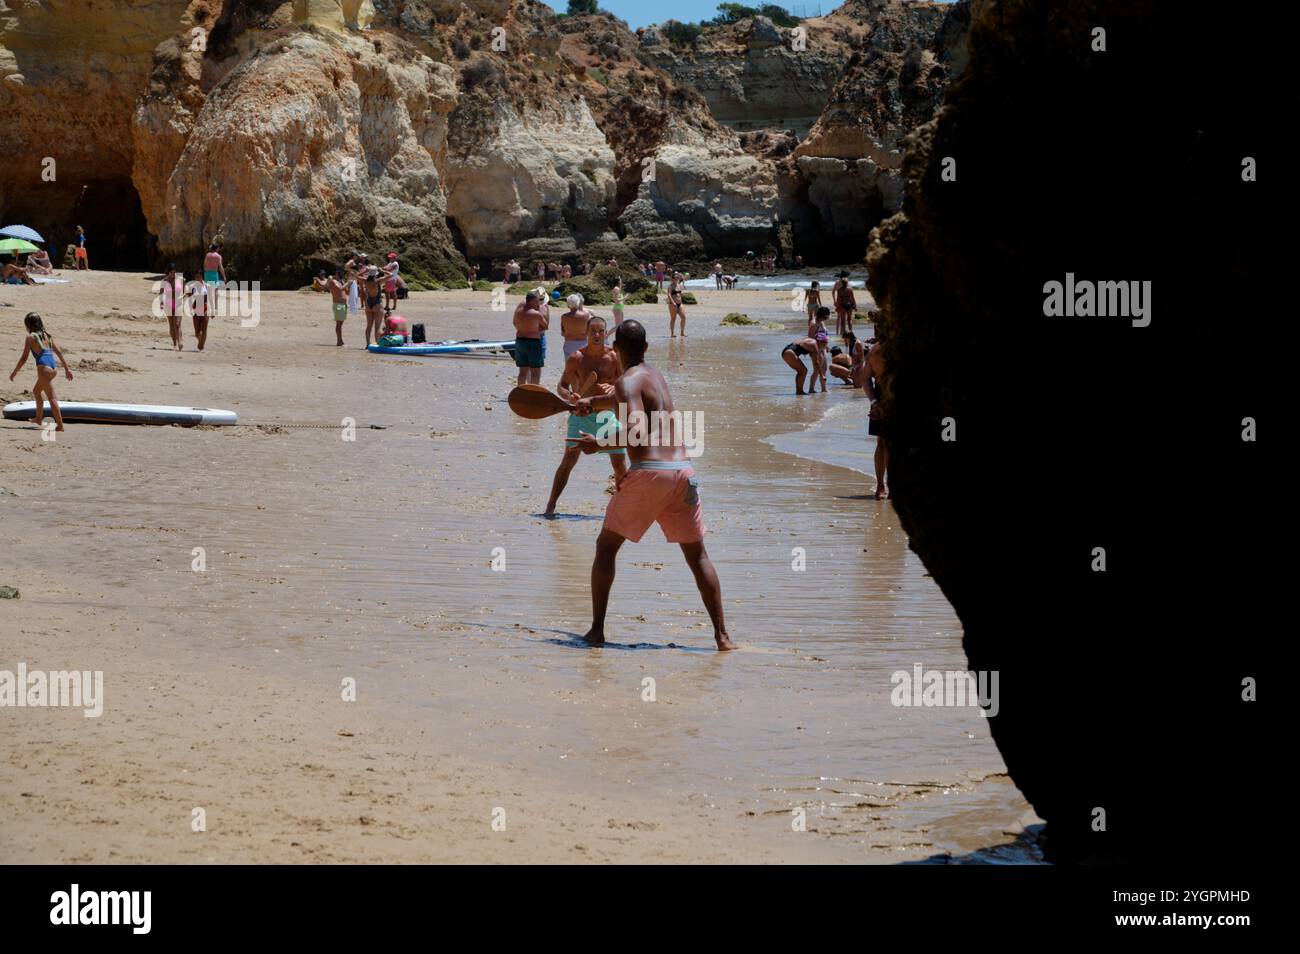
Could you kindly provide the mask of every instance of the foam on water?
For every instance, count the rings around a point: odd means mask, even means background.
[[[735,288],[742,290],[785,290],[795,288],[805,288],[814,280],[819,281],[823,289],[828,291],[837,279],[836,274],[829,274],[825,276],[788,274],[772,274],[774,275],[739,276]],[[684,283],[688,289],[716,289],[715,278],[710,274],[703,278],[692,278]],[[849,279],[853,284],[855,289],[861,290],[866,277],[865,273],[851,273]]]

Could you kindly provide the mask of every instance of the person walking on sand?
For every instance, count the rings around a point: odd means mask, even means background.
[[[621,284],[621,277],[616,277],[614,285],[612,289],[612,294],[614,302],[612,307],[613,313],[613,327],[615,332],[624,319],[624,301],[623,290]]]
[[[613,393],[613,383],[623,371],[616,351],[607,346],[605,319],[592,315],[586,322],[586,337],[581,348],[567,356],[564,371],[556,389],[560,397],[567,401],[576,402],[583,396]],[[627,451],[612,442],[619,429],[618,417],[611,411],[606,410],[583,416],[571,412],[567,424],[567,434],[564,454],[555,474],[545,516],[553,518],[558,500],[566,486],[571,472],[582,452],[578,444],[584,434],[606,437],[608,443],[596,452],[608,454],[616,481],[620,480],[626,472]]]
[[[657,291],[661,291],[666,274],[666,264],[662,261],[656,261],[653,266],[655,282]]]
[[[815,363],[814,373],[819,374],[823,393],[826,391],[826,372],[829,361],[829,345],[825,322],[830,316],[830,309],[823,306],[813,315],[808,324],[808,336],[817,342],[819,354],[819,361]]]
[[[380,269],[376,266],[370,266],[364,276],[362,288],[365,300],[366,325],[365,346],[370,346],[373,336],[376,343],[378,339],[383,318],[383,297],[381,288]]]
[[[88,263],[88,254],[86,246],[86,235],[82,226],[77,224],[76,229],[76,246],[74,254],[76,270],[89,270]]]
[[[169,331],[172,344],[176,350],[183,350],[181,322],[183,315],[178,313],[178,307],[183,313],[184,305],[184,291],[183,282],[174,264],[169,264],[163,278],[161,291],[163,308],[169,324]]]
[[[614,382],[613,393],[580,398],[575,412],[583,417],[605,409],[625,408],[628,422],[650,420],[665,422],[656,441],[637,439],[637,426],[630,423],[626,443],[631,464],[607,506],[604,523],[597,540],[591,576],[593,623],[583,638],[590,646],[604,645],[604,627],[609,595],[614,581],[617,554],[625,541],[639,542],[652,523],[658,522],[667,542],[679,544],[711,620],[718,651],[736,649],[725,626],[721,587],[703,542],[706,531],[699,499],[699,481],[684,448],[680,418],[673,418],[674,403],[664,376],[644,360],[647,344],[644,326],[632,318],[622,323],[614,346],[625,370]],[[602,446],[595,435],[583,434],[579,446],[583,453],[596,453]]]
[[[513,317],[513,324],[516,332],[515,347],[515,361],[518,369],[517,384],[538,384],[545,361],[545,333],[549,328],[549,308],[544,289],[539,287],[528,292],[524,300],[516,307]]]
[[[875,499],[880,500],[889,498],[888,477],[888,428],[880,403],[883,393],[884,362],[882,348],[882,336],[878,336],[867,352],[862,384],[870,401],[868,427],[868,434],[877,438],[874,459],[874,464],[877,481]]]
[[[680,318],[681,326],[681,336],[686,337],[685,327],[686,317],[682,302],[682,287],[684,283],[684,276],[680,273],[674,272],[671,279],[667,295],[670,324],[670,337],[677,337],[676,330],[676,322]]]
[[[825,392],[825,374],[819,370],[821,352],[815,339],[811,337],[803,337],[788,344],[783,348],[781,355],[786,364],[795,371],[796,395],[812,394],[817,380],[821,380]],[[808,374],[808,369],[801,359],[805,356],[810,356],[813,364],[813,386],[805,393],[803,386]]]
[[[852,322],[854,313],[856,309],[856,301],[847,271],[841,271],[833,289],[833,303],[835,307],[837,319],[837,336],[842,337],[846,331],[852,331]]]
[[[35,415],[34,422],[38,427],[43,425],[44,413],[44,401],[48,400],[58,431],[64,431],[64,424],[59,404],[52,385],[57,375],[56,357],[63,367],[68,381],[74,378],[64,355],[45,329],[40,314],[28,313],[25,317],[24,322],[27,333],[21,355],[15,368],[9,377],[11,383],[23,367],[29,354],[36,360],[37,380],[32,391],[35,404]]]
[[[822,306],[820,284],[818,280],[813,280],[810,284],[809,288],[805,293],[805,306],[808,317],[811,320],[816,316],[817,312]]]
[[[201,352],[205,349],[210,317],[211,294],[201,272],[195,272],[193,280],[188,287],[189,293],[189,302],[197,350]]]
[[[568,296],[566,302],[570,309],[561,316],[561,331],[563,339],[563,352],[566,362],[571,355],[588,345],[588,324],[593,314],[585,308],[583,298],[578,292]]]
[[[205,256],[203,265],[204,273],[204,280],[209,286],[210,290],[214,290],[218,283],[224,285],[226,281],[223,260],[220,250],[222,246],[217,242],[212,242]]]

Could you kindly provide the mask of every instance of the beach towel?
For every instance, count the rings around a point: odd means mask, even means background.
[[[57,278],[36,276],[32,274],[31,278],[36,282],[40,284],[55,283],[70,283],[68,280]]]
[[[349,282],[348,303],[348,309],[350,314],[355,315],[359,313],[360,309],[360,299],[357,282],[354,280]]]

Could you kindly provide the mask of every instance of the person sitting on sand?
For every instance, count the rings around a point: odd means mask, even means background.
[[[404,316],[394,313],[388,313],[383,320],[382,336],[396,336],[402,338],[404,343],[409,343],[409,324]]]
[[[883,396],[883,387],[884,364],[882,346],[882,337],[879,333],[867,352],[863,378],[863,386],[870,400],[868,434],[877,438],[874,461],[877,483],[875,499],[880,500],[889,498],[888,477],[888,464],[889,454],[887,445],[888,427],[881,408],[880,400]]]
[[[598,411],[626,407],[626,419],[665,421],[655,440],[625,440],[631,464],[607,505],[604,522],[597,541],[591,576],[593,623],[583,638],[589,645],[599,646],[605,643],[604,625],[610,591],[614,580],[617,554],[625,541],[639,542],[652,523],[658,522],[667,542],[679,544],[713,625],[716,645],[719,651],[736,649],[725,626],[722,593],[716,572],[704,546],[705,526],[699,499],[699,482],[683,444],[680,418],[673,419],[674,403],[664,375],[643,360],[648,346],[642,323],[630,319],[621,324],[615,347],[625,370],[615,381],[613,393],[581,398],[577,403],[576,414],[586,416]],[[595,435],[584,434],[579,442],[582,453],[594,453],[603,448]],[[630,426],[628,438],[636,437],[635,425]]]
[[[516,307],[513,317],[513,322],[516,333],[515,348],[515,359],[518,370],[517,384],[538,384],[545,361],[545,333],[549,328],[549,306],[544,289],[539,287],[528,292],[524,300]]]
[[[617,353],[607,345],[605,319],[592,315],[586,321],[586,337],[581,348],[567,356],[564,371],[556,389],[560,397],[567,401],[576,402],[583,396],[613,393],[613,383],[623,371]],[[582,452],[578,442],[584,434],[612,436],[618,432],[619,425],[617,415],[607,410],[584,416],[572,412],[568,418],[565,451],[555,474],[545,516],[554,516],[557,503],[566,485],[572,470]],[[625,449],[612,443],[596,452],[609,454],[615,480],[621,480],[627,469]]]
[[[203,272],[195,271],[193,280],[187,287],[189,294],[188,302],[191,314],[197,350],[201,352],[205,349],[210,317],[212,294],[203,278]]]
[[[26,270],[13,262],[4,264],[0,281],[6,284],[19,285],[35,285],[39,283],[32,279]]]
[[[796,371],[796,395],[804,395],[803,385],[809,371],[801,359],[805,356],[810,356],[813,364],[813,386],[805,393],[812,394],[818,379],[822,381],[823,393],[825,389],[825,374],[820,370],[821,354],[818,344],[814,338],[804,337],[788,344],[783,348],[781,355],[786,364]]]
[[[9,377],[11,383],[23,367],[29,354],[36,360],[37,379],[32,391],[35,404],[34,422],[38,427],[43,425],[44,402],[48,399],[58,432],[65,429],[59,404],[53,388],[53,383],[57,375],[56,357],[63,366],[67,380],[72,381],[73,375],[64,355],[45,329],[40,314],[28,313],[25,317],[24,322],[27,333],[21,355],[15,368]]]
[[[26,269],[29,274],[49,275],[53,275],[57,274],[54,269],[50,260],[48,254],[45,250],[39,250],[28,255],[26,263]]]
[[[169,333],[173,347],[177,350],[183,350],[182,331],[181,323],[184,309],[184,289],[183,280],[177,272],[175,264],[169,264],[162,280],[160,292],[164,314],[167,318],[169,325]]]
[[[570,309],[561,316],[561,331],[563,338],[563,351],[566,362],[570,356],[588,344],[588,324],[593,314],[585,308],[583,298],[579,293],[568,295],[566,301]]]
[[[827,370],[843,383],[855,387],[861,386],[861,372],[865,365],[865,350],[863,342],[857,339],[853,332],[849,332],[844,336],[845,350],[831,348],[831,360]]]

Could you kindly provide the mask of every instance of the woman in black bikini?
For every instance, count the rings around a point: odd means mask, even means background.
[[[363,289],[365,297],[365,310],[367,322],[366,331],[366,347],[371,343],[372,331],[377,344],[382,328],[384,315],[383,302],[383,294],[380,283],[380,269],[375,266],[370,266],[364,276],[363,283]]]
[[[826,390],[825,373],[821,367],[822,355],[817,341],[810,337],[804,337],[786,345],[781,354],[784,362],[796,372],[796,394],[801,396],[805,393],[803,386],[809,370],[802,360],[802,356],[810,356],[812,360],[813,386],[807,393],[811,394],[816,385],[817,380],[821,379],[823,394]]]
[[[674,271],[671,278],[668,293],[668,304],[670,323],[670,337],[676,337],[676,321],[680,317],[681,325],[681,336],[686,337],[685,326],[686,317],[682,303],[682,289],[685,279],[683,274]]]

